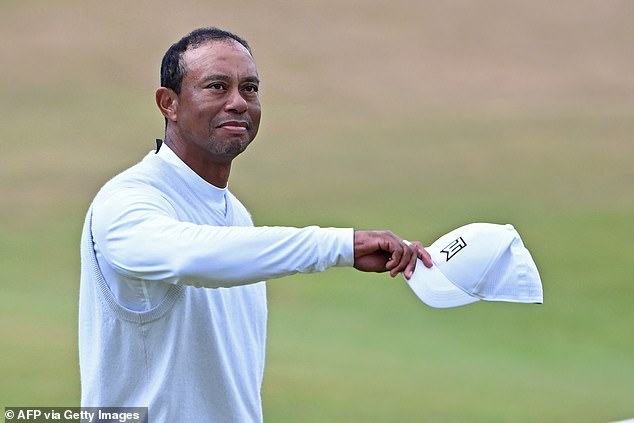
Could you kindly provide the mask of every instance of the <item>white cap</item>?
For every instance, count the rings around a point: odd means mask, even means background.
[[[543,303],[543,293],[541,281],[537,268],[529,252],[525,247],[518,233],[511,224],[503,225],[485,223],[472,223],[456,229],[441,237],[426,249],[431,256],[434,264],[433,268],[427,268],[419,259],[414,273],[408,282],[409,286],[419,298],[429,306],[437,308],[449,308],[473,303],[480,300],[525,303]]]

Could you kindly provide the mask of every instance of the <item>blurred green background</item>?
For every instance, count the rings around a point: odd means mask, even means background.
[[[301,275],[269,282],[270,311],[267,366],[263,394],[266,422],[606,422],[634,417],[634,51],[634,4],[630,0],[498,1],[272,1],[260,2],[180,1],[0,0],[0,113],[2,124],[0,135],[0,406],[78,406],[79,386],[76,327],[79,278],[79,236],[84,213],[96,191],[107,179],[140,159],[163,133],[163,120],[153,102],[161,56],[170,44],[195,27],[215,25],[237,32],[251,42],[262,80],[263,124],[255,144],[235,162],[230,185],[261,225],[351,226],[360,229],[390,229],[404,237],[428,243],[459,225],[479,221],[515,224],[538,264],[544,285],[545,305],[481,303],[451,310],[434,310],[420,303],[401,279],[338,268],[319,275]]]

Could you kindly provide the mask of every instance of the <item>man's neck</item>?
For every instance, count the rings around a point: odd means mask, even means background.
[[[166,136],[165,143],[182,161],[204,180],[213,185],[219,188],[227,188],[231,167],[231,161],[218,161],[206,160],[204,155],[198,148],[192,147],[187,144],[180,142],[173,142],[170,138]]]

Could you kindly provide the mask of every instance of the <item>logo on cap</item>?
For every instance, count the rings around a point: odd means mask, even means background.
[[[440,251],[446,254],[446,261],[448,261],[454,256],[461,250],[467,246],[467,245],[463,238],[459,237]]]

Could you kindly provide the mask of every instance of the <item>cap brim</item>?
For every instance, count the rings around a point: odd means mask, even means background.
[[[407,282],[409,286],[419,299],[429,306],[436,308],[448,308],[466,305],[479,301],[479,299],[468,294],[451,283],[436,266],[428,269],[418,258],[415,271],[411,278]]]

